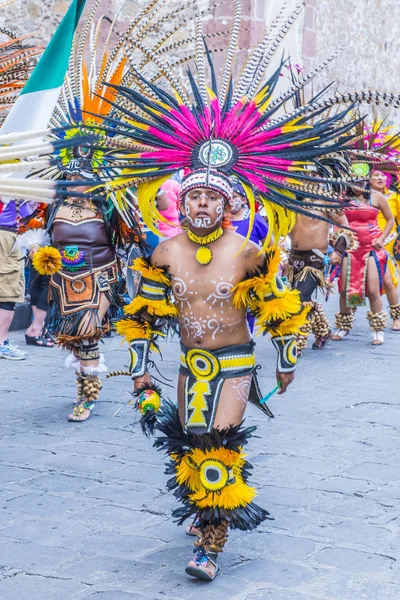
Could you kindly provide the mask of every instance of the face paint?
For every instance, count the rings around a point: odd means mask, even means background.
[[[241,209],[243,205],[243,201],[241,197],[239,196],[234,196],[229,202],[230,207],[232,214],[236,214]]]
[[[200,188],[197,190],[192,190],[184,197],[184,209],[186,218],[193,227],[197,229],[212,229],[221,224],[223,219],[225,204],[225,200],[219,193],[210,189]]]

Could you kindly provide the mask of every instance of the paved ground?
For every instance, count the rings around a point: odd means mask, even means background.
[[[323,352],[308,351],[301,362],[295,384],[285,398],[269,401],[277,419],[269,422],[249,407],[248,422],[259,423],[259,438],[252,441],[249,452],[260,494],[259,500],[276,518],[251,534],[233,534],[221,561],[223,572],[212,585],[189,579],[183,570],[191,551],[191,540],[168,517],[175,503],[164,488],[163,459],[142,436],[129,407],[114,419],[112,414],[128,397],[129,379],[106,380],[95,415],[87,424],[70,424],[65,420],[74,392],[71,373],[63,370],[63,357],[60,351],[32,348],[29,360],[19,363],[0,361],[0,480],[2,508],[0,515],[0,600],[178,600],[215,598],[229,600],[397,600],[400,594],[399,527],[400,376],[398,367],[400,334],[388,332],[385,347],[371,348],[364,310],[360,310],[353,335],[342,343],[330,346]],[[259,343],[258,360],[264,365],[262,382],[266,393],[273,388],[273,350],[267,340]],[[123,367],[127,352],[116,337],[105,344],[106,361],[111,368]],[[165,348],[164,372],[173,374],[176,367],[177,343],[169,343]],[[13,333],[13,338],[22,344],[22,333]]]

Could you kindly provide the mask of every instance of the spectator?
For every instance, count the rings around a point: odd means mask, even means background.
[[[27,203],[18,206],[17,201],[10,201],[3,209],[0,215],[0,358],[12,360],[23,360],[28,356],[27,352],[21,350],[10,342],[8,338],[10,326],[13,319],[16,303],[24,301],[25,282],[24,277],[24,262],[22,254],[17,245],[17,229],[18,211],[22,216],[29,214],[30,208]]]

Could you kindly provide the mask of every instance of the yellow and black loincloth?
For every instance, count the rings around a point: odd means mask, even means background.
[[[185,387],[185,429],[193,433],[202,433],[209,432],[213,427],[221,391],[225,380],[232,378],[241,377],[252,374],[255,368],[254,341],[245,344],[228,346],[214,351],[199,348],[189,349],[181,343],[180,374],[186,376]]]

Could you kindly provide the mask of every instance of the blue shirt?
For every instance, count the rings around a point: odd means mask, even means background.
[[[268,226],[265,220],[260,214],[256,213],[254,218],[253,227],[250,236],[250,240],[259,245],[263,242],[266,237],[268,233]],[[246,218],[238,221],[232,221],[232,225],[235,231],[242,236],[245,237],[248,235],[249,226],[250,222],[250,218]]]

